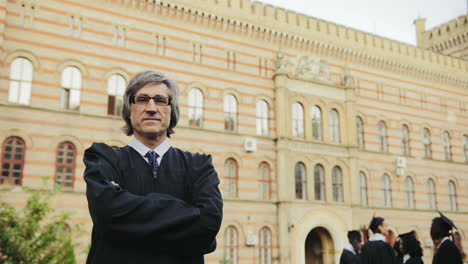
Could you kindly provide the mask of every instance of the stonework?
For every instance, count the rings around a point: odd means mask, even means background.
[[[84,223],[86,233],[78,238],[83,244],[77,251],[78,263],[84,263],[92,225],[85,196],[83,151],[94,142],[104,142],[113,146],[123,146],[131,140],[122,131],[123,122],[120,117],[109,113],[110,102],[118,102],[118,96],[110,93],[108,81],[111,76],[120,75],[127,81],[137,72],[149,69],[165,72],[178,83],[181,89],[181,119],[171,139],[171,145],[190,151],[210,153],[219,175],[225,200],[224,216],[216,251],[206,256],[206,263],[220,263],[227,255],[228,248],[236,257],[236,263],[260,263],[265,248],[271,250],[272,263],[303,264],[319,259],[329,263],[337,263],[349,230],[367,226],[374,212],[388,219],[392,233],[391,240],[400,233],[416,230],[424,248],[424,261],[430,263],[433,254],[429,233],[431,221],[439,209],[454,220],[458,227],[468,234],[468,144],[463,141],[468,138],[468,62],[453,53],[431,48],[443,42],[413,46],[250,0],[157,0],[153,1],[111,0],[80,1],[76,0],[0,0],[0,134],[2,162],[5,162],[6,142],[14,136],[24,144],[24,166],[21,172],[21,185],[33,188],[41,187],[44,176],[54,181],[60,161],[57,156],[60,143],[67,142],[74,145],[73,184],[63,190],[54,203],[54,207],[75,212],[73,222]],[[0,184],[0,200],[10,202],[19,208],[25,204],[26,193],[14,184]],[[237,125],[233,132],[225,131],[223,97],[233,94],[237,103]],[[189,121],[190,111],[189,92],[196,87],[203,95],[202,120],[195,128]],[[234,197],[227,197],[225,161],[233,159],[237,167],[237,188]],[[15,79],[11,66],[19,57],[30,62],[33,80]],[[256,104],[261,99],[267,103],[267,135],[256,133],[259,120]],[[14,82],[30,85],[30,98],[26,104],[18,102],[12,94]],[[71,67],[80,71],[82,85],[68,87],[63,72]],[[63,109],[62,103],[68,92],[79,94],[77,109]],[[264,227],[271,232],[271,245],[260,245],[259,233]],[[229,245],[224,232],[229,228],[236,228],[237,243]],[[459,34],[450,37],[466,36],[468,28],[460,26],[466,17],[457,18]],[[269,179],[259,179],[260,164],[268,164]],[[245,138],[256,140],[256,151],[245,150]],[[320,109],[320,123],[311,114],[314,105]],[[295,126],[302,126],[304,136],[292,136]],[[409,127],[409,141],[402,138],[402,125]],[[382,136],[378,128],[379,121],[385,122],[386,135]],[[299,162],[305,168],[304,176],[296,176]],[[402,154],[403,143],[410,145],[410,153]],[[302,116],[291,107],[297,103],[302,109]],[[363,121],[362,130],[356,128],[357,116]],[[388,189],[383,182],[384,174],[391,180]],[[435,183],[434,193],[428,189],[429,180]],[[429,142],[424,137],[424,130],[429,131]],[[363,138],[362,146],[358,142],[358,132]],[[435,198],[435,208],[431,204],[432,193]],[[426,156],[426,146],[430,147],[430,156]],[[18,88],[21,93],[27,93],[28,89]]]

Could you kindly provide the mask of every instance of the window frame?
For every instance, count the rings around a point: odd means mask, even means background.
[[[308,195],[307,194],[307,170],[305,164],[302,162],[297,162],[295,166],[294,172],[295,182],[295,199],[298,200],[307,200]],[[300,175],[297,173],[300,172]]]
[[[202,128],[203,126],[204,108],[204,95],[201,89],[196,87],[192,87],[194,88],[191,88],[188,94],[188,120],[189,126],[194,127]]]
[[[77,151],[75,144],[69,141],[61,141],[57,146],[56,151],[55,168],[54,179],[54,183],[62,186],[63,188],[72,189],[74,188],[75,178],[76,165]],[[73,156],[72,157],[72,163],[70,164],[65,163],[65,161],[67,157],[64,152],[63,160],[63,164],[58,162],[59,158],[59,154],[60,148],[62,145],[67,146],[71,146]],[[63,175],[60,183],[58,183],[58,178],[59,168],[63,168],[65,170],[69,168],[71,169],[71,182],[70,186],[65,185],[64,182],[65,182],[63,178],[65,176],[66,172],[61,172]]]
[[[268,136],[269,134],[269,105],[267,101],[262,99],[257,101],[256,106],[256,131],[257,135],[264,136]]]
[[[384,200],[384,206],[389,208],[392,207],[392,196],[391,185],[391,181],[390,176],[386,173],[384,173],[382,177],[383,190]]]
[[[224,125],[224,131],[231,132],[237,132],[238,130],[238,103],[237,99],[235,95],[229,93],[229,94],[224,95],[223,100]]]
[[[335,143],[341,143],[340,126],[340,116],[338,110],[337,110],[333,108],[333,109],[330,110],[329,115],[329,124],[330,138],[330,142]]]
[[[323,138],[322,114],[322,110],[321,109],[318,105],[315,105],[311,107],[311,111],[312,131],[312,139],[321,141]]]
[[[61,109],[75,111],[79,111],[81,104],[81,92],[83,81],[83,74],[79,68],[72,65],[64,67],[61,74],[61,80],[60,84],[61,88],[60,105]],[[72,100],[73,94],[74,92],[77,99],[77,104],[72,106]],[[67,70],[71,71],[69,79],[65,80],[68,76],[64,76],[67,74]],[[75,81],[79,81],[79,85],[75,85]],[[69,84],[64,82],[70,82],[70,86]],[[74,80],[76,76],[78,79]],[[78,74],[77,76],[74,74]]]
[[[271,192],[272,194],[271,185],[272,181],[271,180],[271,170],[269,164],[266,162],[262,162],[259,164],[258,171],[258,176],[259,194],[259,198],[262,200],[271,200]],[[265,178],[264,171],[266,170],[266,180]],[[265,189],[266,187],[267,191],[265,193]]]
[[[30,105],[31,100],[32,86],[33,77],[34,71],[34,67],[32,61],[25,57],[19,56],[10,62],[10,67],[8,91],[8,102],[13,103],[25,105]],[[26,99],[22,100],[24,93]],[[19,75],[19,78],[17,78],[13,75]],[[11,98],[15,96],[17,98]],[[15,92],[12,90],[16,90]]]
[[[359,116],[357,116],[356,121],[356,126],[357,140],[357,144],[359,149],[365,149],[364,130],[364,123],[361,117]]]
[[[304,108],[302,104],[298,102],[294,102],[291,107],[292,113],[292,134],[295,138],[296,137],[304,138],[305,135],[304,130]]]
[[[125,92],[127,81],[123,75],[116,73],[117,74],[112,74],[107,80],[107,85],[108,105],[107,114],[110,115],[115,116],[120,115],[120,113],[124,103],[123,101],[123,97]],[[120,99],[120,104],[121,102],[120,109],[116,103],[118,99]],[[123,80],[123,86],[119,87],[122,83]],[[114,86],[110,86],[112,82]],[[110,91],[113,90],[115,91]],[[111,103],[112,100],[112,105]]]
[[[238,166],[237,161],[233,158],[227,158],[224,164],[224,173],[225,185],[224,183],[225,189],[225,196],[231,198],[237,198],[238,196]],[[234,175],[228,175],[232,172],[231,171],[232,168],[234,168],[233,173],[234,171]],[[227,165],[231,166],[231,163],[233,167],[227,167],[229,166]],[[231,189],[234,188],[234,190]],[[230,170],[228,171],[225,170]]]
[[[259,234],[259,263],[262,264],[271,264],[272,262],[272,253],[273,249],[272,242],[272,233],[270,229],[265,226],[260,229]],[[266,236],[266,244],[264,241]]]
[[[23,178],[24,176],[23,171],[24,173],[25,157],[27,148],[25,142],[21,137],[15,136],[11,136],[6,138],[3,142],[2,147],[2,157],[1,161],[2,167],[1,166],[0,185],[6,184],[9,185],[15,185],[22,186]],[[13,140],[11,155],[11,159],[6,160],[6,147],[10,140]],[[14,170],[14,165],[20,164],[20,169],[19,173],[18,184],[14,183],[15,180],[13,176]],[[15,159],[16,155],[18,155],[16,149],[17,151],[17,144],[20,143],[22,144],[21,156],[22,155],[20,160]],[[8,170],[8,176],[4,179],[3,175],[4,169],[4,164],[10,164]],[[7,183],[4,182],[7,181]],[[13,184],[10,183],[13,182]]]
[[[228,263],[232,264],[236,264],[238,263],[239,243],[239,233],[236,227],[232,225],[226,227],[224,234],[224,260],[230,261]],[[229,254],[229,258],[227,257]],[[233,242],[232,244],[230,243]]]
[[[368,205],[368,200],[367,183],[367,179],[366,174],[362,171],[359,172],[360,176],[360,182],[361,200],[361,205],[369,206]],[[365,199],[362,198],[364,197]]]
[[[385,121],[381,120],[378,123],[378,132],[379,146],[379,150],[382,152],[388,152],[388,138],[387,127]]]
[[[334,166],[332,169],[332,189],[333,201],[336,202],[340,203],[344,202],[343,191],[343,172],[340,166]]]
[[[316,164],[314,167],[314,197],[315,201],[325,201],[326,199],[326,187],[325,170],[322,164]],[[320,192],[316,191],[320,189]]]

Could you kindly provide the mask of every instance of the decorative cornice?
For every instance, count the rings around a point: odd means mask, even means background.
[[[367,65],[421,78],[466,88],[468,84],[468,79],[461,77],[454,77],[454,73],[464,77],[468,68],[468,62],[399,42],[313,18],[257,2],[250,2],[250,0],[177,0],[173,0],[122,0],[117,2],[144,11],[159,13],[159,15],[178,16],[184,21],[192,23],[199,23],[210,28],[257,38],[274,44],[278,47],[287,48],[295,48],[305,52],[314,52],[326,56],[338,57],[343,60]],[[442,73],[437,70],[431,70],[425,65],[430,65],[434,68],[442,66],[446,73]],[[413,64],[399,62],[412,56]],[[340,47],[331,43],[340,43]],[[104,0],[108,2],[116,2],[112,0]],[[313,23],[317,30],[313,30]]]

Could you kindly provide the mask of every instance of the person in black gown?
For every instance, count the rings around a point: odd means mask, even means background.
[[[220,182],[210,155],[194,154],[172,147],[168,139],[173,132],[179,118],[178,94],[179,90],[178,85],[161,73],[153,71],[145,71],[137,74],[130,80],[123,98],[122,116],[125,122],[124,132],[133,138],[129,145],[119,148],[114,148],[102,143],[95,143],[85,151],[84,160],[86,167],[84,176],[87,186],[86,192],[90,214],[93,222],[91,245],[86,264],[100,264],[104,263],[123,264],[135,263],[140,264],[204,264],[204,255],[215,250],[216,246],[215,238],[221,226],[223,201],[218,186]]]
[[[432,221],[430,232],[431,237],[434,243],[435,251],[432,263],[435,264],[462,264],[462,258],[459,250],[454,243],[449,237],[450,237],[452,229],[456,227],[454,223],[448,218],[439,211],[440,217],[435,217]]]
[[[391,245],[386,242],[386,237],[388,234],[388,226],[384,218],[380,217],[373,217],[369,225],[369,229],[373,232],[373,236],[371,236],[367,242],[362,246],[361,255],[361,264],[392,264],[396,263],[396,256],[394,251]]]
[[[340,258],[340,264],[359,264],[360,262],[360,255],[361,243],[362,241],[360,232],[356,230],[351,230],[353,231],[348,231],[347,235],[349,243],[344,248]]]
[[[422,264],[424,263],[422,259],[423,253],[420,243],[417,239],[414,231],[413,231],[399,235],[399,251],[401,255],[398,259],[398,264]]]

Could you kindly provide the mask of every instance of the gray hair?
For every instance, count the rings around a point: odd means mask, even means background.
[[[149,84],[159,84],[164,83],[168,87],[169,91],[169,95],[172,99],[171,100],[171,111],[170,122],[169,127],[166,133],[169,138],[171,134],[174,134],[174,128],[177,124],[179,119],[179,88],[177,84],[162,73],[155,71],[144,71],[136,74],[129,82],[123,97],[123,106],[121,112],[122,117],[125,122],[125,127],[124,125],[123,130],[127,136],[133,135],[133,128],[131,124],[130,116],[131,112],[130,101],[130,97],[136,94],[140,89]]]

